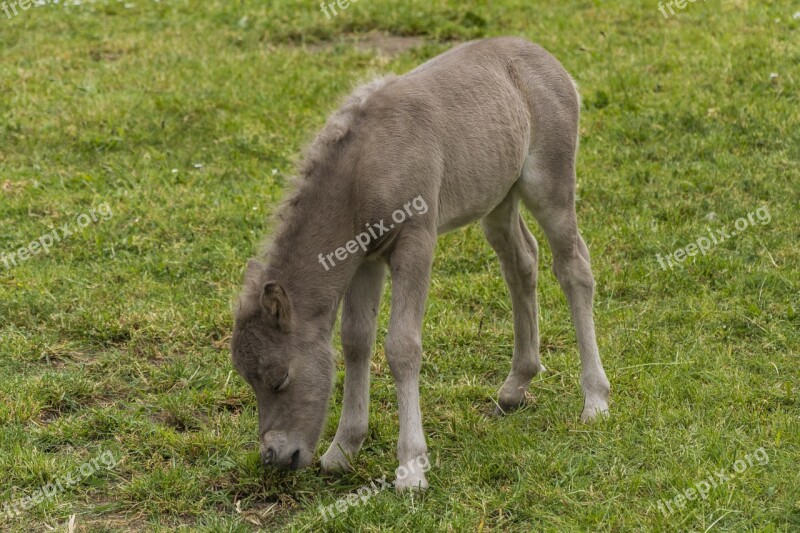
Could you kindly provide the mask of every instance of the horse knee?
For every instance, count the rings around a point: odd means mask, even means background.
[[[583,289],[593,292],[595,287],[595,283],[589,262],[582,254],[577,253],[568,258],[554,258],[553,271],[560,284],[565,291],[571,289]]]
[[[421,339],[411,336],[401,335],[399,336],[390,334],[386,341],[385,350],[390,369],[395,377],[395,378],[419,372],[421,366],[422,346]]]

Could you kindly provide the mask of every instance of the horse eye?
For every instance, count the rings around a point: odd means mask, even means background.
[[[275,392],[281,391],[282,390],[288,385],[289,381],[289,375],[288,370],[287,372],[275,386],[271,389]]]

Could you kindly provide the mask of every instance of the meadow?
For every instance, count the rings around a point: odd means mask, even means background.
[[[0,11],[0,531],[799,531],[800,527],[800,34],[800,4],[786,0],[694,1],[666,16],[655,0],[581,1],[500,0],[471,4],[447,0],[361,0],[327,15],[314,1],[83,0]],[[382,72],[402,73],[464,40],[496,35],[520,35],[540,44],[557,57],[580,85],[583,98],[577,211],[596,279],[595,316],[600,352],[612,386],[611,417],[587,425],[580,422],[579,359],[566,301],[552,273],[548,244],[531,216],[525,216],[540,245],[539,303],[543,361],[549,370],[533,379],[528,405],[503,419],[489,416],[510,364],[513,345],[511,306],[497,260],[476,223],[440,238],[423,339],[422,408],[431,460],[428,492],[414,495],[379,489],[332,514],[320,511],[395,476],[397,425],[395,389],[383,351],[389,298],[384,299],[372,368],[371,431],[350,475],[322,476],[317,467],[290,473],[266,471],[258,460],[256,399],[230,364],[231,309],[248,258],[256,255],[275,207],[292,180],[303,148],[354,85]],[[317,454],[324,452],[334,433],[340,410],[343,368],[339,354],[334,400]],[[700,239],[727,234],[699,253]]]

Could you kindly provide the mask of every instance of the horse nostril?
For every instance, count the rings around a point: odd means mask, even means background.
[[[275,453],[274,449],[270,447],[267,451],[263,459],[263,460],[265,464],[269,464],[273,462],[275,458]]]
[[[290,468],[294,470],[295,469],[297,468],[300,456],[300,450],[298,449],[292,454],[291,459]]]

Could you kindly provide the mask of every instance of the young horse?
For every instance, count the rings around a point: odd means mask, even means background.
[[[231,351],[234,367],[253,388],[258,402],[260,453],[265,464],[294,468],[309,466],[326,419],[335,366],[331,339],[339,305],[343,299],[341,331],[346,373],[342,414],[333,442],[320,460],[324,471],[348,469],[350,457],[360,449],[368,429],[369,373],[379,307],[387,266],[393,281],[390,324],[384,350],[397,387],[400,429],[398,455],[401,466],[428,458],[419,402],[419,377],[422,353],[422,324],[437,235],[478,220],[497,255],[511,295],[514,319],[514,349],[510,373],[499,391],[499,414],[523,404],[528,383],[543,367],[540,361],[536,291],[538,245],[518,213],[520,198],[541,226],[554,254],[553,269],[569,303],[582,363],[581,382],[585,399],[581,418],[585,421],[607,411],[610,387],[597,350],[592,312],[594,282],[587,248],[578,230],[575,209],[576,158],[580,102],[573,80],[556,59],[538,46],[519,38],[494,38],[462,44],[402,76],[389,76],[359,88],[331,118],[310,147],[295,191],[280,210],[279,226],[263,263],[251,260],[236,315]],[[414,470],[397,483],[397,489],[428,487],[423,471]]]

